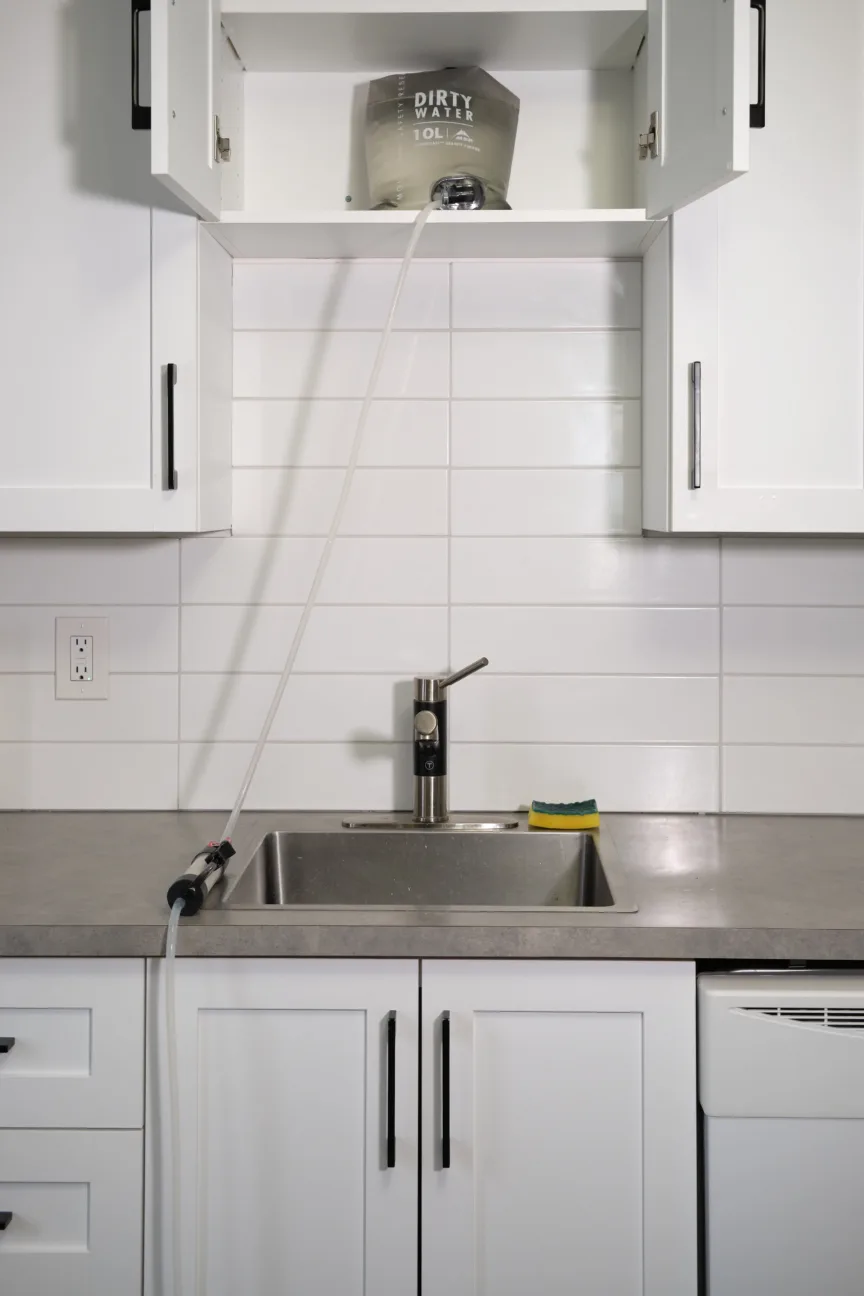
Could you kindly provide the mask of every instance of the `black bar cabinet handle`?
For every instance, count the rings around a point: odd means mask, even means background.
[[[14,1046],[15,1042],[15,1037],[0,1037],[0,1054],[8,1054]]]
[[[396,1167],[396,1156],[395,1116],[396,1104],[396,1015],[395,1011],[388,1014],[386,1031],[387,1035],[387,1071],[386,1080],[387,1088],[386,1111],[386,1168],[391,1169]]]
[[[131,55],[132,77],[131,86],[132,108],[132,130],[149,130],[151,126],[151,108],[140,104],[140,14],[151,10],[151,0],[131,0]]]
[[[14,1214],[10,1211],[0,1211],[0,1231],[4,1231],[11,1222]]]
[[[449,1013],[444,1013],[441,1019],[441,1164],[443,1169],[449,1169],[451,1165],[450,1102],[450,1020]]]
[[[750,9],[758,11],[758,78],[757,103],[750,105],[750,127],[756,129],[764,129],[766,122],[766,11],[767,0],[750,0]]]
[[[165,489],[171,491],[178,489],[178,475],[175,464],[175,414],[174,391],[177,381],[177,364],[169,363],[166,367],[166,409],[167,423],[165,465]]]

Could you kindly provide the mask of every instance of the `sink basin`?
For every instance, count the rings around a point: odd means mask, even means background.
[[[222,903],[232,908],[297,907],[468,909],[631,909],[611,887],[595,833],[580,832],[552,834],[525,830],[499,834],[450,832],[446,829],[428,833],[395,829],[377,832],[268,832]]]

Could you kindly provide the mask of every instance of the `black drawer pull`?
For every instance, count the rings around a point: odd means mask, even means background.
[[[10,1211],[0,1211],[0,1231],[4,1231],[11,1222],[14,1214]]]
[[[766,10],[767,0],[750,0],[750,9],[758,11],[758,78],[757,103],[750,105],[750,128],[761,129],[766,126]]]
[[[175,461],[175,409],[174,392],[177,382],[177,364],[170,363],[165,366],[166,376],[166,432],[165,455],[165,473],[164,490],[173,491],[178,490],[178,474]]]
[[[151,126],[151,107],[140,104],[140,14],[151,10],[151,0],[131,0],[131,62],[132,74],[131,87],[132,109],[132,130],[149,130]]]
[[[389,1013],[387,1020],[387,1066],[386,1083],[387,1087],[386,1106],[386,1167],[390,1169],[395,1168],[396,1160],[395,1113],[396,1105],[396,1011]]]
[[[449,1169],[451,1165],[450,1100],[450,1020],[449,1013],[444,1013],[441,1019],[441,1163],[442,1169]]]
[[[15,1037],[0,1037],[0,1054],[6,1054],[10,1052],[14,1046],[15,1042]]]

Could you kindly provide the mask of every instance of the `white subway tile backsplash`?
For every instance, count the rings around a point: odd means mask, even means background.
[[[343,485],[344,470],[338,469],[235,469],[233,475],[233,534],[265,534],[327,535]],[[340,535],[447,535],[447,472],[443,469],[366,469],[358,469],[351,486],[340,530]]]
[[[63,606],[0,607],[0,672],[53,672],[55,668],[55,617],[96,616],[109,618],[110,668],[112,673],[144,673],[177,672],[179,665],[178,637],[179,613],[177,606],[108,607],[81,605],[75,607]]]
[[[308,810],[381,811],[411,808],[411,749],[409,744],[359,743],[348,744],[274,743],[266,747],[247,800],[248,809],[271,810]],[[232,743],[207,745],[184,743],[180,747],[180,804],[182,809],[227,809],[233,802],[252,753],[253,744]]]
[[[347,465],[362,406],[361,400],[264,400],[246,399],[233,402],[233,461],[236,466],[268,466],[335,467]],[[389,400],[373,402],[358,458],[361,466],[388,467],[445,467],[448,459],[448,402],[425,400],[409,401]]]
[[[185,604],[295,604],[305,602],[324,546],[324,538],[236,537],[226,538],[196,537],[182,542],[182,596]],[[350,538],[335,541],[318,600],[321,604],[446,604],[448,559],[446,538]]]
[[[181,543],[181,596],[184,604],[302,604],[307,597],[325,542],[324,537],[232,537],[199,536],[186,539]]]
[[[273,742],[410,742],[412,725],[412,684],[405,676],[379,676],[299,675],[290,679],[272,730]],[[278,683],[278,675],[187,675],[183,677],[181,699],[181,737],[186,742],[255,742]]]
[[[864,814],[864,747],[820,746],[738,746],[726,744],[723,749],[724,771],[724,810],[728,813],[794,814]],[[814,868],[818,868],[818,860],[814,860]]]
[[[525,676],[482,676],[462,692],[450,720],[452,740],[481,743],[716,743],[718,739],[719,693],[717,677]]]
[[[56,700],[54,674],[1,674],[0,679],[0,708],[3,741],[21,741],[97,743],[173,742],[178,738],[178,675],[116,675],[111,677],[109,698],[102,700]]]
[[[723,739],[729,743],[809,745],[816,744],[864,744],[864,678],[768,676],[729,676],[723,682]]]
[[[418,262],[411,267],[365,435],[343,527],[248,802],[250,808],[386,810],[411,806],[411,679],[488,655],[492,665],[460,691],[451,714],[451,802],[457,810],[509,811],[532,800],[597,796],[603,811],[710,812],[719,809],[721,757],[726,811],[864,814],[864,542],[858,540],[641,538],[640,533],[641,265],[615,261]],[[239,262],[234,266],[234,534],[171,539],[0,538],[0,808],[225,809],[233,803],[308,595],[337,501],[398,269],[397,262]],[[110,699],[79,704],[54,700],[54,617],[77,614],[111,618]]]
[[[302,611],[301,606],[206,606],[184,605],[181,610],[181,672],[281,672]]]
[[[641,332],[635,330],[610,333],[601,331],[563,332],[456,332],[452,333],[453,395],[458,398],[556,399],[585,397],[639,398],[641,382]]]
[[[718,669],[718,614],[715,609],[526,607],[453,607],[451,615],[453,661],[462,662],[487,654],[494,673],[605,674],[716,674]]]
[[[639,329],[641,325],[641,262],[601,261],[584,260],[561,263],[527,262],[461,262],[453,266],[453,311],[452,324],[454,329],[603,329],[620,328]]]
[[[843,675],[864,674],[864,608],[725,607],[723,618],[723,652],[724,670],[728,673],[790,675],[802,674]]]
[[[140,604],[177,604],[179,568],[177,540],[99,539],[66,537],[55,539],[0,539],[0,604],[69,606],[79,604],[103,605],[134,602]]]
[[[711,746],[626,746],[527,744],[478,744],[456,743],[451,748],[450,767],[451,806],[457,810],[505,811],[528,807],[533,799],[570,801],[596,797],[602,811],[677,813],[711,812],[717,810],[718,748]]]
[[[719,554],[716,540],[604,538],[501,538],[461,538],[452,540],[451,598],[454,604],[590,604],[684,606],[717,605],[719,586]]]
[[[446,605],[448,600],[448,544],[445,538],[418,538],[406,536],[396,539],[354,538],[337,540],[321,590],[321,603],[348,604],[356,603],[418,605]]]
[[[451,478],[452,533],[456,536],[469,535],[518,536],[638,534],[641,529],[641,482],[638,470],[560,469],[453,469]]]
[[[550,467],[563,468],[588,467],[639,467],[641,451],[641,413],[638,399],[597,401],[587,400],[492,400],[454,401],[452,405],[452,464],[460,468]]]
[[[728,604],[783,605],[864,605],[864,544],[857,540],[801,539],[755,540],[724,539],[722,544],[723,590],[724,602]]]
[[[381,330],[385,325],[401,263],[395,262],[298,261],[278,263],[247,263],[234,261],[234,326],[236,330]],[[449,325],[449,268],[445,262],[414,261],[408,273],[395,320],[396,329],[447,329]],[[599,282],[594,289],[599,298],[603,291]]]
[[[327,398],[363,398],[370,377],[379,341],[378,334],[365,332],[250,332],[234,333],[234,397]],[[446,398],[449,394],[449,361],[450,339],[447,333],[404,332],[392,334],[375,394],[380,398]]]
[[[126,742],[122,743],[57,743],[46,741],[22,743],[0,741],[0,810],[168,810],[177,808],[177,743]],[[118,840],[118,850],[122,850],[122,841]]]
[[[314,609],[297,659],[296,670],[303,673],[339,673],[366,672],[389,674],[443,673],[447,668],[447,608],[416,607],[337,607],[319,606]],[[239,671],[281,673],[300,615],[301,607],[241,607],[185,606],[182,611],[181,638],[182,671],[231,673]]]

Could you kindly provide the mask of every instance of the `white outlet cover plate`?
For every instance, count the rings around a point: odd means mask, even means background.
[[[59,700],[106,700],[109,696],[109,619],[105,617],[56,617],[55,622],[55,698]],[[93,641],[93,677],[91,681],[72,681],[70,666],[70,640],[77,635],[91,636]]]

